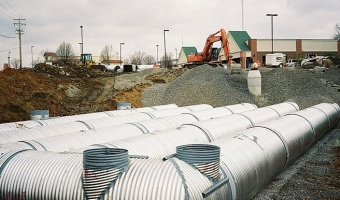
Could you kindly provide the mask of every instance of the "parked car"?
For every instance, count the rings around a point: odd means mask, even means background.
[[[286,63],[287,66],[290,67],[295,67],[297,63],[297,59],[289,59]]]

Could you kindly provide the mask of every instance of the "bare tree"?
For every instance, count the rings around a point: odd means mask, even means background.
[[[145,52],[138,51],[137,50],[134,54],[129,56],[130,62],[132,64],[140,65],[143,64],[144,58],[146,54]]]
[[[337,40],[340,40],[340,25],[338,22],[335,26],[336,32],[333,38],[333,39]]]
[[[11,65],[16,69],[18,69],[20,64],[20,60],[16,58],[15,58],[11,60]]]
[[[110,45],[106,45],[102,50],[100,56],[101,61],[104,63],[110,64],[109,63],[110,59],[111,61],[112,54],[113,48],[112,50],[112,45],[108,46]]]
[[[38,56],[33,62],[33,66],[34,66],[40,63],[44,63],[45,62],[45,58],[42,56]]]
[[[150,55],[146,55],[144,58],[143,63],[146,65],[150,65],[155,63],[156,61],[154,57],[155,56]]]
[[[131,63],[129,58],[125,58],[122,64],[127,64]]]
[[[70,62],[70,59],[74,58],[75,55],[71,44],[70,43],[66,43],[64,42],[62,43],[61,43],[56,51],[56,54],[59,59],[61,59],[61,62],[66,63]]]
[[[173,65],[172,61],[172,57],[173,57],[172,53],[167,53],[167,54],[165,57],[164,54],[161,58],[161,62],[164,67],[171,67]]]

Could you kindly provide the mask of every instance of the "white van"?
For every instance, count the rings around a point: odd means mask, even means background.
[[[286,55],[281,53],[275,53],[273,54],[266,54],[265,66],[266,65],[268,67],[282,67],[286,65]]]

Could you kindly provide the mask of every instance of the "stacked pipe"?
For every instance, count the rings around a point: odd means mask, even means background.
[[[205,104],[201,104],[199,105],[173,108],[171,107],[168,109],[156,110],[149,112],[139,112],[131,114],[118,115],[116,116],[103,118],[84,120],[77,120],[65,123],[58,123],[45,126],[26,129],[17,129],[9,131],[0,132],[0,144],[8,143],[13,142],[25,140],[33,140],[38,138],[42,138],[70,133],[79,132],[83,132],[88,130],[92,130],[101,128],[125,123],[128,121],[133,122],[150,119],[184,113],[192,112],[192,110],[201,110],[213,108],[209,105]],[[117,112],[123,111],[125,110],[117,110]]]
[[[266,185],[272,178],[283,170],[307,149],[312,144],[316,142],[317,135],[321,137],[339,122],[339,106],[335,104],[320,104],[313,107],[326,115],[318,121],[313,121],[314,116],[310,115],[300,116],[300,111],[294,114],[285,116],[276,120],[258,125],[238,133],[214,141],[210,143],[220,149],[220,170],[217,179],[212,179],[210,175],[205,173],[193,166],[193,162],[188,163],[180,156],[175,156],[164,160],[158,159],[131,159],[127,168],[102,195],[102,199],[249,199]],[[29,150],[0,150],[0,199],[19,198],[24,199],[86,199],[82,177],[84,176],[83,159],[82,154],[45,152]],[[312,133],[314,140],[307,142],[302,142],[301,138],[311,138],[309,133]],[[297,122],[290,126],[294,118],[303,124],[301,128]],[[319,129],[318,126],[325,123],[329,125],[324,129]],[[313,113],[309,107],[305,112]],[[306,120],[305,124],[299,119]],[[212,148],[205,148],[208,152]]]
[[[227,110],[233,108],[234,112],[248,110],[257,109],[254,104],[245,104],[226,106],[219,108],[213,108],[205,104],[172,109],[163,110],[147,113],[138,113],[131,115],[127,115],[114,117],[114,121],[107,121],[111,118],[107,118],[100,120],[92,120],[86,122],[87,126],[96,127],[90,130],[79,131],[66,134],[58,134],[58,135],[30,140],[8,143],[2,145],[3,148],[31,149],[60,152],[65,151],[69,151],[85,147],[94,144],[102,143],[126,138],[141,135],[179,126],[184,123],[193,123],[199,120],[213,117],[216,113],[217,109],[220,113],[220,115],[226,115],[233,114]],[[193,112],[170,116],[168,115],[175,113],[189,112],[188,109]],[[45,130],[49,127],[55,127],[52,125],[37,130]],[[156,119],[151,119],[151,114],[155,117],[160,117]],[[205,113],[205,117],[201,117]],[[112,126],[108,126],[110,122]],[[28,133],[28,130],[23,131]],[[44,134],[49,133],[45,131]],[[166,117],[161,117],[162,116],[168,116]]]
[[[0,124],[0,132],[7,131],[9,131],[19,129],[31,128],[56,124],[66,123],[78,121],[99,119],[103,119],[107,117],[110,117],[123,115],[136,113],[141,112],[150,112],[158,110],[169,109],[179,107],[175,104],[166,104],[168,105],[163,105],[148,107],[138,108],[126,110],[121,110],[107,111],[91,113],[82,114],[69,116],[57,117],[52,117],[47,119],[41,120],[31,120],[15,122],[4,123]]]

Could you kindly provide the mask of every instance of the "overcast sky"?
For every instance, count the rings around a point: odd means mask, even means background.
[[[274,38],[281,39],[331,39],[335,33],[335,25],[340,22],[340,0],[226,0],[91,0],[60,0],[56,1],[48,0],[0,0],[0,56],[1,68],[3,63],[7,63],[9,50],[11,59],[19,57],[19,43],[18,36],[15,32],[14,19],[24,18],[24,34],[22,38],[22,44],[23,66],[31,66],[31,49],[33,49],[33,58],[40,56],[42,51],[47,49],[54,52],[62,42],[70,43],[76,55],[80,55],[81,30],[80,26],[83,26],[84,53],[91,53],[95,55],[100,55],[101,51],[105,45],[112,45],[114,53],[120,53],[120,43],[125,43],[122,47],[122,57],[127,58],[137,51],[141,51],[156,58],[157,52],[157,43],[159,46],[158,51],[159,59],[164,53],[164,29],[170,30],[165,33],[167,52],[171,52],[175,58],[176,48],[178,54],[182,46],[194,46],[201,51],[208,36],[223,28],[227,31],[235,31],[242,30],[242,20],[244,25],[243,30],[247,31],[252,39],[271,39],[271,19],[265,15],[269,13],[275,13],[279,15],[274,18]]]

